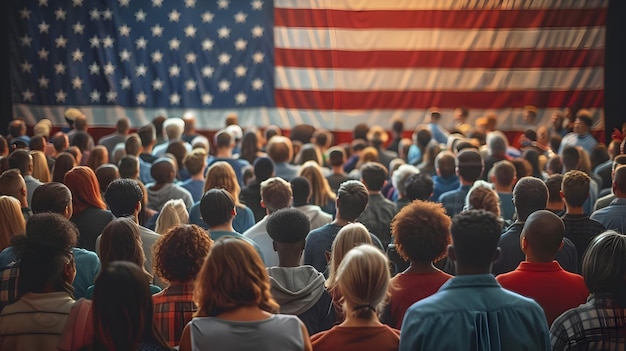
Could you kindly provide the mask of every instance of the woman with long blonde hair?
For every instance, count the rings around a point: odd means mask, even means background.
[[[21,210],[20,201],[11,196],[2,195],[4,196],[0,196],[0,252],[9,246],[10,246],[11,240],[15,235],[21,235],[25,233],[25,221]]]
[[[312,196],[311,197],[311,203],[318,206],[328,213],[334,215],[336,210],[335,205],[336,194],[331,189],[327,180],[323,174],[320,166],[314,161],[307,161],[300,167],[299,175],[308,179],[311,185]]]
[[[46,183],[51,181],[50,169],[48,168],[48,164],[47,159],[44,153],[40,151],[30,151],[31,156],[33,160],[33,167],[32,176],[37,179],[42,183]]]

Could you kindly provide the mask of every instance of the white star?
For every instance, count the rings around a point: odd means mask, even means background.
[[[38,82],[40,87],[43,88],[47,88],[49,83],[49,79],[48,79],[44,76],[43,76],[39,78]]]
[[[202,76],[207,77],[205,78],[209,78],[213,75],[214,71],[214,68],[210,66],[204,66],[202,69]]]
[[[107,101],[110,102],[114,102],[116,100],[117,96],[117,92],[111,90],[106,94],[107,98]]]
[[[253,36],[254,37],[260,37],[263,35],[264,29],[260,26],[258,25],[252,28],[251,32]]]
[[[141,76],[145,76],[147,71],[147,67],[145,65],[141,64],[136,69],[136,74],[138,77]]]
[[[110,47],[111,49],[113,46],[114,41],[110,36],[106,36],[102,41],[102,44],[104,48]]]
[[[33,92],[28,89],[26,91],[22,92],[22,96],[24,101],[31,101],[34,95]]]
[[[245,76],[247,71],[246,67],[245,67],[242,65],[238,65],[234,70],[235,73],[237,77],[241,77],[240,78]]]
[[[112,15],[113,15],[112,11],[109,9],[107,9],[101,12],[101,14],[103,19],[108,20],[112,19]]]
[[[82,87],[83,82],[82,81],[79,77],[76,77],[72,79],[71,84],[72,82],[72,87],[77,90],[81,89]]]
[[[180,95],[179,95],[176,93],[172,94],[171,93],[169,100],[171,105],[178,105],[180,102]]]
[[[61,8],[59,8],[59,9],[55,11],[55,16],[56,20],[65,20],[67,12]]]
[[[262,10],[263,5],[263,1],[257,0],[253,0],[251,3],[252,8],[255,10]]]
[[[241,51],[245,50],[245,49],[247,45],[247,41],[241,38],[234,42],[234,45],[237,51]]]
[[[38,55],[40,60],[47,60],[48,58],[49,52],[43,48],[38,51]]]
[[[58,74],[64,74],[66,69],[66,67],[63,63],[59,62],[54,66],[55,68],[55,73]]]
[[[44,21],[43,22],[38,25],[38,26],[40,33],[49,33],[49,27],[51,26]]]
[[[196,33],[196,28],[194,26],[190,25],[188,25],[184,30],[187,37],[194,37]]]
[[[205,23],[209,23],[213,21],[214,16],[215,15],[210,12],[204,12],[202,15],[202,22]]]
[[[192,91],[196,89],[196,82],[194,80],[190,79],[185,82],[185,86],[187,91]]]
[[[84,54],[83,52],[78,49],[77,49],[71,53],[73,62],[74,61],[82,61]]]
[[[47,7],[48,5],[48,0],[39,0],[38,3],[39,6],[42,7]]]
[[[146,49],[147,41],[144,37],[141,37],[135,41],[137,50],[138,49]]]
[[[163,81],[157,78],[157,79],[152,82],[152,86],[154,91],[161,91],[164,85]]]
[[[208,39],[204,39],[206,40],[203,40],[201,46],[202,44],[202,49],[208,51],[212,50],[212,49],[214,45],[214,41]]]
[[[122,89],[126,89],[130,88],[131,84],[131,80],[127,77],[125,77],[120,81]]]
[[[21,64],[22,72],[26,73],[30,73],[32,69],[32,64],[31,64],[26,61],[25,62]]]
[[[235,14],[234,18],[237,24],[238,23],[245,23],[247,16],[246,14],[240,11],[236,14]]]
[[[243,92],[239,92],[235,97],[236,104],[241,105],[245,104],[247,100],[247,96]]]
[[[76,7],[82,6],[83,4],[83,0],[73,0],[72,3],[73,1],[73,6]]]
[[[59,102],[64,102],[66,101],[67,93],[65,93],[62,89],[55,93],[56,97],[56,101]]]
[[[104,65],[103,70],[106,76],[107,75],[113,75],[113,74],[115,70],[115,66],[110,62],[108,62],[108,63]]]
[[[100,42],[99,38],[95,35],[93,37],[89,39],[90,43],[90,45],[92,48],[97,47],[99,46]]]
[[[222,27],[218,29],[218,34],[219,38],[228,38],[231,30],[225,26],[222,26]]]
[[[189,8],[194,8],[196,3],[196,0],[185,0],[185,6]]]
[[[174,38],[173,39],[169,41],[169,46],[171,50],[178,50],[180,47],[180,41],[178,39]]]
[[[141,9],[135,13],[136,21],[139,22],[144,22],[147,14]]]
[[[172,77],[179,76],[180,72],[180,67],[175,64],[171,66],[170,65],[169,72],[170,77]]]
[[[145,104],[147,99],[147,98],[146,94],[142,91],[141,92],[137,94],[136,98],[137,102],[137,104]]]
[[[203,105],[208,105],[212,104],[213,98],[214,97],[210,94],[206,93],[204,95],[203,93],[201,97]]]
[[[119,55],[122,62],[127,61],[131,58],[131,52],[126,49],[122,50]]]
[[[164,28],[157,24],[151,28],[152,34],[154,36],[160,37],[162,35],[163,31]]]
[[[255,52],[252,56],[254,63],[262,63],[264,59],[264,54],[261,52]]]
[[[99,20],[100,16],[100,12],[96,9],[93,9],[93,10],[89,12],[91,20]]]
[[[231,83],[227,80],[223,79],[218,84],[218,85],[220,92],[227,92],[230,88]]]
[[[155,7],[161,7],[163,2],[163,0],[152,0],[152,6]]]
[[[257,90],[262,90],[263,86],[263,80],[257,78],[252,81],[252,89],[256,91]]]
[[[80,23],[78,22],[72,26],[74,34],[83,34],[84,28],[84,26]]]
[[[120,35],[123,36],[128,37],[130,33],[131,29],[130,27],[125,24],[119,28]]]
[[[218,8],[223,9],[227,9],[229,5],[229,1],[227,0],[219,0],[218,3]]]
[[[187,63],[192,64],[196,62],[196,58],[197,58],[195,53],[191,52],[187,54],[186,53],[185,58]]]
[[[157,50],[151,54],[152,60],[153,63],[157,63],[162,61],[163,54],[159,51]]]
[[[97,65],[94,61],[89,67],[90,75],[97,74],[98,74],[100,69],[99,65]]]
[[[32,38],[27,35],[24,35],[24,36],[20,38],[22,46],[30,46],[32,41]]]
[[[173,11],[168,14],[169,20],[171,22],[178,22],[180,18],[181,15],[182,14],[175,9]]]
[[[128,7],[130,0],[119,0],[120,6],[121,7]]]
[[[30,17],[31,11],[30,11],[26,8],[22,8],[24,9],[20,10],[20,15],[21,19],[30,19]]]
[[[94,89],[90,94],[90,98],[92,102],[99,102],[100,98],[100,94],[99,91]]]
[[[223,64],[228,64],[230,61],[231,57],[232,56],[225,52],[218,55],[218,60],[220,64],[225,65]]]

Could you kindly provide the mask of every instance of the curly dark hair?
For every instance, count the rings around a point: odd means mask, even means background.
[[[172,228],[158,238],[153,247],[153,266],[155,274],[169,282],[186,282],[194,280],[201,268],[205,259],[208,254],[213,242],[205,231],[200,227],[196,225],[179,225]]]
[[[493,213],[482,210],[467,210],[453,217],[450,230],[454,245],[454,251],[457,263],[465,266],[476,267],[483,267],[488,266],[492,262],[497,249],[502,229],[500,221]]]
[[[418,200],[416,200],[403,208],[394,218],[391,224],[392,233],[396,247],[401,256],[408,259],[413,262],[430,262],[437,261],[446,256],[446,248],[451,242],[449,229],[451,222],[450,218],[446,215],[445,210],[441,204]]]

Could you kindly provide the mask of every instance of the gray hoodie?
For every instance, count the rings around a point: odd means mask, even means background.
[[[267,269],[270,277],[272,297],[280,304],[280,313],[299,315],[305,312],[314,306],[323,294],[325,290],[324,284],[325,280],[323,275],[311,266],[306,265],[297,267],[271,267]]]
[[[323,211],[319,206],[315,205],[309,204],[305,205],[294,207],[294,208],[302,212],[308,216],[311,225],[310,230],[313,230],[318,228],[329,223],[333,221],[332,215],[329,214]]]

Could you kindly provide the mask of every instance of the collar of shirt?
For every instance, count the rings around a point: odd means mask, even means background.
[[[495,278],[492,274],[476,274],[474,275],[462,275],[456,276],[448,280],[440,289],[441,290],[461,288],[472,287],[500,287]]]
[[[557,261],[547,262],[532,262],[524,261],[519,264],[517,269],[525,271],[544,272],[559,271],[563,269]]]
[[[610,202],[610,206],[613,205],[626,205],[626,198],[615,198]]]
[[[588,218],[590,217],[585,214],[567,214],[567,213],[561,217],[563,218],[561,219],[576,220],[585,220],[590,219]]]

